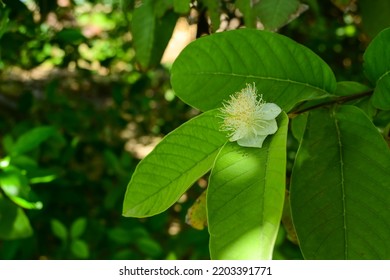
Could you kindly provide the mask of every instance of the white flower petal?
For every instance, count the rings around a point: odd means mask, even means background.
[[[261,127],[257,128],[256,129],[256,134],[259,135],[267,135],[274,134],[277,130],[278,129],[276,120],[274,119],[270,119],[272,120],[262,121],[261,123]]]
[[[239,145],[243,147],[250,147],[261,148],[264,141],[267,136],[268,135],[258,135],[256,136],[246,137],[238,140],[237,143]]]
[[[276,118],[281,112],[281,108],[277,105],[273,103],[266,103],[262,105],[262,116],[264,120],[271,120]]]

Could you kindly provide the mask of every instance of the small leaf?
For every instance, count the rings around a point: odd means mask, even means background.
[[[18,205],[26,209],[42,209],[43,205],[41,201],[34,201],[32,192],[30,187],[28,183],[28,179],[24,176],[20,170],[12,166],[0,172],[0,187],[4,192],[7,196],[11,200]]]
[[[302,252],[306,259],[388,259],[390,252],[390,240],[388,236],[390,225],[389,207],[390,203],[390,172],[390,150],[377,129],[362,111],[354,106],[347,105],[328,109],[319,109],[309,112],[305,133],[299,148],[292,174],[290,191],[292,216]]]
[[[146,238],[140,238],[137,242],[136,244],[139,250],[146,255],[155,258],[161,255],[162,255],[163,251],[159,243],[149,237],[144,237]]]
[[[286,24],[289,20],[291,15],[298,11],[299,5],[299,0],[261,0],[257,5],[256,10],[258,13],[259,18],[265,29],[268,30],[274,31]]]
[[[171,82],[177,96],[190,105],[203,111],[221,107],[223,101],[229,99],[229,96],[241,90],[246,84],[255,82],[259,92],[266,103],[274,103],[287,112],[303,100],[314,99],[331,94],[336,88],[336,80],[329,66],[310,50],[286,37],[275,33],[250,29],[241,29],[219,33],[201,38],[189,44],[180,54],[172,66]]]
[[[33,234],[33,230],[31,226],[28,218],[22,209],[11,202],[4,197],[0,194],[0,239],[11,240],[29,237]]]
[[[365,72],[368,78],[376,85],[373,96],[372,101],[374,106],[380,109],[386,110],[390,110],[390,51],[389,47],[390,41],[390,28],[384,30],[380,33],[374,39],[367,48],[364,54],[364,66]]]
[[[51,229],[54,235],[63,241],[66,241],[68,237],[68,231],[66,227],[58,220],[56,219],[52,219],[51,222]]]
[[[186,223],[190,225],[194,228],[199,230],[203,230],[207,225],[207,221],[206,200],[206,196],[207,192],[206,190],[202,192],[202,193],[196,200],[192,206],[188,209],[186,217]]]
[[[284,201],[285,187],[286,149],[288,118],[284,112],[278,119],[279,130],[274,135],[266,139],[262,148],[246,148],[230,142],[223,147],[217,157],[210,176],[209,186],[207,192],[207,207],[210,237],[210,253],[212,259],[271,259],[276,238],[281,220]]]
[[[12,155],[22,154],[30,151],[36,148],[37,147],[51,136],[55,134],[56,131],[54,127],[48,126],[42,126],[30,130],[18,138],[18,139],[12,148]]]
[[[86,228],[87,222],[86,218],[82,217],[74,221],[70,229],[70,234],[71,238],[75,239],[80,237],[84,232]]]
[[[158,4],[162,1],[156,2],[152,0],[144,0],[141,4],[134,9],[132,20],[132,31],[134,46],[136,53],[136,57],[141,66],[145,69],[151,66],[157,65],[160,61],[174,29],[178,16],[171,11],[167,11],[158,7]]]
[[[83,259],[87,259],[89,256],[89,250],[88,245],[85,241],[78,239],[76,239],[71,242],[71,250],[72,254],[78,258]]]
[[[164,211],[179,199],[180,197],[190,186],[210,169],[219,150],[227,140],[225,133],[219,132],[220,120],[217,118],[218,110],[213,110],[200,115],[192,119],[167,135],[155,148],[152,152],[139,163],[126,190],[123,208],[123,216],[142,217],[155,215]]]

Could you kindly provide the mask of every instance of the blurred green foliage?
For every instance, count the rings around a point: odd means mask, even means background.
[[[147,5],[139,10],[140,1],[128,0],[57,0],[3,0],[0,6],[0,259],[209,259],[207,230],[197,231],[184,223],[186,212],[202,191],[202,182],[168,211],[154,217],[145,219],[126,219],[121,217],[123,196],[126,186],[139,159],[125,149],[131,139],[139,139],[145,135],[160,136],[166,134],[197,113],[193,111],[174,96],[169,83],[169,65],[161,65],[160,60],[170,37],[177,18],[182,15],[197,26],[197,37],[215,31],[221,22],[222,31],[244,25],[246,19],[258,16],[238,13],[234,1],[197,1],[197,6],[191,1],[144,1]],[[286,26],[278,23],[279,31],[314,50],[331,66],[340,80],[362,80],[362,54],[370,39],[361,22],[361,9],[352,1],[325,1],[307,0],[308,10]],[[301,255],[297,246],[288,240],[286,231],[282,227],[277,242],[276,259],[300,259]],[[370,33],[382,27],[370,26]],[[297,143],[291,140],[289,145],[296,147]],[[273,17],[272,28],[277,27]],[[340,2],[347,2],[340,9]],[[295,155],[289,155],[290,163]]]

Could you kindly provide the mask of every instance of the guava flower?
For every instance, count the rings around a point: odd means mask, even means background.
[[[276,120],[275,119],[281,112],[281,108],[273,103],[265,103],[263,100],[261,95],[257,96],[257,90],[254,82],[253,85],[247,83],[247,87],[236,93],[230,96],[230,100],[224,103],[222,108],[220,109],[223,122],[220,129],[228,132],[229,142],[237,141],[238,145],[245,147],[256,147],[261,148],[264,140],[267,136],[275,133],[278,129]]]

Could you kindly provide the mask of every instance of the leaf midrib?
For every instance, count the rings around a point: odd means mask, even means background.
[[[338,121],[336,117],[335,107],[333,110],[333,114],[334,122],[336,130],[338,143],[340,162],[340,184],[342,192],[343,215],[344,240],[345,245],[344,246],[344,255],[345,259],[348,259],[348,242],[347,229],[346,208],[346,193],[345,186],[344,169],[343,150],[343,146],[341,138],[341,134],[338,122]]]

